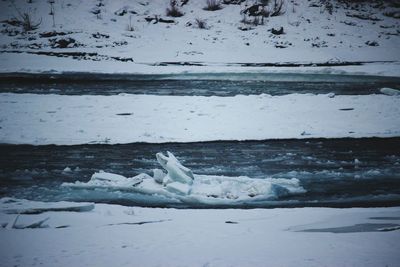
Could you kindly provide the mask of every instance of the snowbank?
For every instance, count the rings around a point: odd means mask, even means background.
[[[258,95],[226,97],[128,95],[124,94],[113,96],[76,96],[13,94],[2,93],[0,97],[0,143],[31,144],[39,145],[53,144],[118,143],[145,142],[157,143],[170,142],[190,142],[220,140],[252,140],[298,138],[313,138],[324,137],[329,138],[352,137],[392,137],[400,135],[400,96],[373,95],[353,96],[341,96],[301,94],[294,94],[282,96]]]
[[[126,75],[129,79],[129,75],[172,75],[203,74],[219,74],[223,73],[230,74],[241,73],[256,74],[269,74],[284,73],[295,74],[299,73],[304,74],[366,75],[379,76],[400,77],[400,62],[382,62],[368,63],[360,65],[346,66],[302,66],[302,63],[306,64],[315,63],[308,58],[298,60],[291,58],[287,58],[288,62],[300,65],[296,67],[280,66],[282,67],[263,67],[255,66],[245,67],[235,64],[230,64],[231,61],[221,62],[202,62],[203,66],[172,65],[164,66],[160,66],[156,64],[152,64],[132,62],[96,61],[75,60],[71,58],[61,58],[30,54],[24,54],[0,53],[0,61],[4,63],[0,65],[0,73],[9,74],[15,73],[24,74],[61,74],[65,73],[70,74],[107,74]],[[361,61],[368,61],[367,57]],[[254,61],[260,63],[265,63],[267,62]],[[281,62],[276,61],[277,65]]]
[[[96,204],[93,211],[84,213],[53,211],[40,215],[20,215],[18,220],[21,224],[39,220],[48,217],[46,229],[0,229],[0,239],[3,243],[0,253],[2,266],[22,265],[63,266],[226,266],[312,266],[396,266],[400,259],[398,254],[400,233],[396,228],[400,223],[399,216],[400,208],[360,208],[342,209],[320,208],[280,209],[264,209],[242,210],[238,209],[216,210],[183,210],[142,208],[100,204]],[[15,215],[0,213],[0,224],[4,225],[14,220]]]

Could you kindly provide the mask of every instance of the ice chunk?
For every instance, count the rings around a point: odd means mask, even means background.
[[[167,171],[167,176],[164,177],[164,184],[167,184],[173,182],[178,182],[191,185],[193,183],[194,177],[194,176],[191,170],[183,166],[175,157],[171,152],[167,151],[167,156],[163,155],[161,152],[156,154],[157,161],[158,161],[161,166]]]
[[[90,211],[94,209],[94,203],[84,203],[64,202],[66,201],[58,202],[50,202],[50,203],[10,198],[2,198],[0,201],[0,212],[11,214],[39,214],[44,212],[55,211],[53,212],[60,211],[83,212]]]
[[[118,182],[125,181],[127,178],[121,175],[110,173],[105,172],[101,171],[101,172],[96,173],[92,175],[91,180],[107,181],[111,181]]]
[[[12,229],[14,229],[17,221],[20,215],[19,214],[15,216],[13,220],[8,223],[5,228],[9,230]]]
[[[43,224],[51,218],[47,217],[44,219],[39,220],[31,223],[29,224],[21,224],[17,225],[17,221],[20,215],[19,214],[15,216],[13,220],[9,222],[6,226],[6,229],[10,230],[13,229],[18,229],[37,228],[43,228],[47,226],[43,225]]]
[[[153,169],[153,177],[156,182],[160,184],[162,184],[165,176],[167,175],[161,170],[159,169]]]
[[[299,180],[295,178],[289,179],[253,179],[245,176],[235,177],[218,176],[200,175],[196,175],[194,183],[192,187],[191,194],[192,195],[207,197],[212,197],[218,199],[244,200],[253,198],[274,199],[281,196],[285,196],[291,194],[297,194],[306,192],[300,185]]]
[[[62,170],[64,171],[62,172],[67,173],[72,171],[70,167],[67,167]]]
[[[389,88],[382,88],[381,87],[380,92],[383,94],[391,96],[395,96],[400,95],[400,90]]]
[[[40,228],[44,228],[49,226],[43,224],[48,221],[50,218],[51,217],[46,217],[46,218],[33,222],[29,224],[27,224],[17,225],[17,224],[13,227],[16,229],[24,229],[31,228],[29,229]]]
[[[181,195],[188,195],[190,192],[191,187],[187,184],[185,184],[178,182],[172,182],[168,184],[167,183],[166,188],[169,192]]]
[[[172,153],[168,152],[166,156],[161,153],[157,153],[156,157],[161,166],[167,171],[167,175],[160,169],[153,169],[153,177],[143,173],[131,178],[127,178],[123,176],[109,173],[95,173],[89,182],[64,183],[63,186],[87,188],[106,188],[109,190],[121,190],[143,194],[152,195],[156,198],[164,197],[185,203],[198,203],[216,205],[222,204],[222,205],[238,203],[248,203],[249,201],[268,200],[276,199],[282,196],[286,196],[292,194],[300,194],[306,192],[300,184],[299,180],[295,178],[289,179],[273,178],[255,179],[244,176],[237,177],[233,177],[209,175],[194,175],[191,170],[184,166],[176,159]]]
[[[109,187],[110,185],[111,184],[117,187],[133,187],[139,184],[144,180],[142,179],[150,178],[150,176],[146,174],[140,174],[134,177],[128,178],[121,175],[111,173],[103,172],[98,172],[93,174],[89,182],[92,187]],[[64,183],[64,185],[68,185],[68,183]],[[76,183],[74,184],[78,185],[81,183]],[[86,183],[82,183],[80,184],[84,184]]]

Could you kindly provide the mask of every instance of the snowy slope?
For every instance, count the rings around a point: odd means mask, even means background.
[[[166,142],[189,142],[219,140],[253,140],[295,138],[311,138],[324,137],[328,138],[351,137],[391,137],[400,135],[400,96],[379,95],[347,96],[298,94],[280,96],[260,95],[225,97],[175,96],[134,95],[122,94],[114,96],[75,96],[16,94],[2,93],[0,97],[0,143],[33,144],[37,145],[48,144],[118,143],[143,142],[159,143]]]
[[[2,52],[60,53],[56,65],[52,60],[56,54],[43,55],[35,59],[43,64],[48,61],[46,70],[63,68],[63,57],[72,58],[74,62],[84,61],[78,65],[86,66],[86,71],[94,71],[97,65],[96,61],[116,62],[125,72],[137,71],[141,68],[135,63],[157,64],[157,62],[202,62],[206,64],[224,63],[273,62],[332,62],[355,61],[400,61],[398,50],[400,43],[399,33],[400,27],[399,19],[394,18],[399,11],[395,4],[385,3],[381,5],[376,3],[348,4],[341,2],[334,2],[332,14],[318,1],[285,1],[284,15],[266,18],[264,25],[256,26],[242,23],[243,16],[239,13],[254,2],[246,1],[240,5],[222,5],[222,9],[217,11],[204,11],[205,1],[191,1],[179,8],[185,15],[175,18],[166,16],[166,9],[169,4],[169,0],[139,1],[121,0],[117,1],[103,0],[75,1],[71,0],[55,1],[53,6],[54,14],[54,26],[50,10],[50,4],[46,1],[33,1],[29,3],[23,0],[16,0],[14,5],[9,1],[0,2],[2,27],[0,42]],[[42,21],[37,29],[24,34],[20,26],[9,25],[14,17],[19,17],[18,13],[28,12],[34,22]],[[13,66],[13,62],[5,62],[2,67],[2,71],[24,71],[24,65]],[[174,21],[173,23],[147,22],[146,19],[155,17]],[[199,29],[195,23],[195,18],[206,21],[207,29]],[[283,27],[285,35],[273,35],[271,29]],[[20,60],[29,55],[12,53],[6,56]],[[60,40],[75,40],[61,49]],[[97,53],[96,55],[82,54],[61,54],[70,52],[89,53]],[[134,30],[126,30],[129,24]],[[238,28],[250,29],[244,32]],[[254,19],[248,16],[249,22]]]

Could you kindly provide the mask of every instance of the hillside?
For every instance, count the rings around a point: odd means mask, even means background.
[[[115,71],[136,72],[153,65],[220,66],[251,66],[272,67],[277,63],[289,67],[307,65],[333,66],[375,61],[399,61],[400,31],[400,7],[396,1],[333,1],[311,0],[307,1],[285,0],[279,12],[273,17],[275,1],[260,1],[270,3],[256,10],[260,16],[251,16],[249,12],[242,12],[255,6],[257,1],[225,1],[219,5],[220,9],[213,11],[203,10],[207,6],[206,1],[177,1],[175,8],[183,15],[179,17],[167,16],[167,9],[171,9],[169,0],[144,1],[140,0],[131,1],[89,0],[85,1],[67,0],[57,1],[17,0],[0,2],[1,14],[0,57],[4,63],[0,71],[43,70],[86,70],[107,69],[98,62],[105,62],[110,72]],[[24,29],[23,17],[29,18],[33,30]],[[242,2],[237,5],[231,2]]]

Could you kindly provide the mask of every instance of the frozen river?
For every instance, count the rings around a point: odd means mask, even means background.
[[[389,138],[387,139],[324,139],[234,142],[224,142],[148,144],[56,146],[1,145],[0,149],[2,156],[0,160],[0,174],[1,196],[10,196],[29,199],[51,201],[57,200],[90,201],[130,205],[172,207],[191,207],[186,204],[175,203],[155,196],[148,196],[127,192],[100,190],[72,189],[60,187],[61,182],[88,181],[93,173],[102,170],[131,177],[141,173],[151,174],[153,169],[159,167],[154,154],[160,151],[172,151],[184,165],[192,169],[193,173],[210,175],[245,176],[252,178],[297,178],[306,192],[253,203],[244,207],[326,206],[333,207],[372,206],[395,206],[400,204],[400,138]]]
[[[304,192],[278,196],[270,199],[243,204],[242,208],[261,207],[294,207],[317,206],[339,207],[370,206],[398,206],[400,202],[400,138],[321,139],[290,139],[240,142],[230,141],[155,144],[135,142],[117,145],[98,144],[63,146],[0,145],[0,197],[4,196],[46,201],[66,200],[75,201],[90,201],[145,206],[192,208],[206,207],[196,203],[182,203],[158,196],[123,191],[102,189],[93,190],[61,187],[62,182],[88,181],[92,174],[101,170],[130,177],[141,173],[152,174],[152,169],[159,167],[155,157],[156,152],[172,151],[185,166],[198,175],[213,175],[235,177],[244,176],[257,179],[281,178],[288,179],[297,178]],[[228,74],[130,75],[53,74],[6,76],[0,76],[0,92],[72,95],[106,95],[104,101],[108,102],[108,96],[124,93],[154,95],[200,96],[227,96],[260,94],[283,95],[296,93],[350,95],[360,95],[379,94],[379,90],[384,87],[399,88],[400,78],[365,76],[283,74],[232,73]],[[90,123],[77,126],[91,128]],[[133,126],[144,127],[139,122]],[[46,120],[39,119],[42,126]],[[56,127],[49,127],[51,133]],[[62,104],[61,111],[67,106]]]
[[[148,75],[86,74],[63,74],[17,75],[8,74],[0,76],[0,92],[47,94],[78,95],[114,95],[123,93],[134,94],[205,96],[225,96],[261,94],[280,95],[299,93],[326,94],[331,92],[340,95],[362,95],[379,93],[380,89],[384,87],[395,88],[400,87],[400,78],[394,77],[363,76],[352,75],[298,74],[272,73],[268,74],[246,73],[216,73],[209,74]]]

